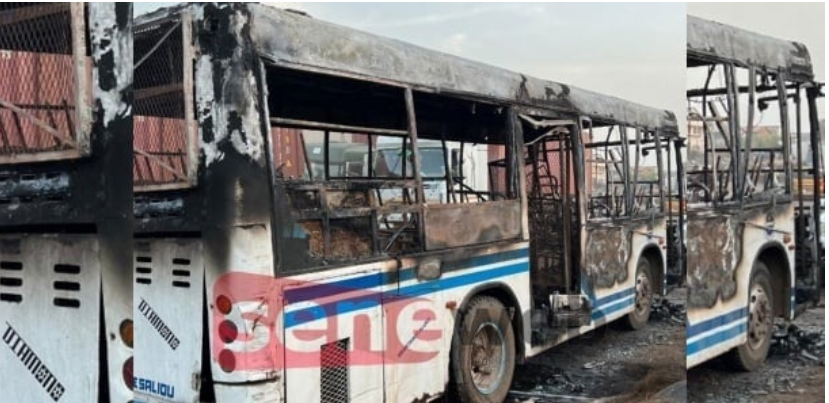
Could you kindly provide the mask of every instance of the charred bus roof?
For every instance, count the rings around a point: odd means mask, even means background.
[[[234,7],[245,7],[249,17],[247,24],[258,54],[266,64],[290,69],[312,71],[326,74],[344,76],[399,86],[411,86],[415,91],[449,94],[496,103],[511,103],[534,109],[576,113],[591,118],[597,124],[622,124],[652,128],[660,128],[663,133],[670,135],[678,134],[677,120],[672,112],[649,107],[552,81],[540,79],[406,43],[316,19],[300,13],[259,4],[245,4]],[[188,6],[180,5],[155,11],[136,18],[137,31],[143,26],[174,18]],[[200,12],[200,5],[192,5],[195,14]]]
[[[814,78],[810,56],[806,46],[798,42],[784,40],[688,15],[687,20],[687,63],[689,67],[722,63],[733,63],[742,67],[754,67],[769,73],[783,70],[789,79],[802,82],[810,81]]]

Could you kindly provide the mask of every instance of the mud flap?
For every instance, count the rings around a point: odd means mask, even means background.
[[[134,390],[137,401],[148,402],[191,402],[198,401],[201,382],[203,327],[203,311],[204,270],[201,240],[171,239],[158,240],[141,240],[136,242],[135,257],[134,315],[135,321],[135,378]]]
[[[0,236],[0,345],[0,399],[8,403],[49,402],[98,402],[99,366],[100,303],[101,276],[98,255],[98,242],[94,236],[73,235]]]

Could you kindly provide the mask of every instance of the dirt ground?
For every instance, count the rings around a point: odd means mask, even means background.
[[[513,393],[507,401],[514,403],[580,402],[601,401],[617,403],[640,402],[684,402],[684,386],[674,387],[680,396],[669,399],[656,396],[659,391],[685,379],[685,318],[653,311],[647,328],[637,331],[628,331],[612,324],[567,342],[531,359],[524,365],[518,366],[512,387]],[[669,295],[668,300],[684,312],[684,291],[678,290]]]
[[[797,330],[789,333],[795,336],[782,337],[786,332],[779,330],[766,363],[762,369],[753,373],[736,372],[726,367],[724,360],[714,360],[688,371],[688,394],[689,402],[700,403],[804,403],[823,402],[825,390],[825,352],[824,347],[825,307],[822,303],[818,308],[812,309],[804,313],[793,322]],[[792,345],[791,340],[799,341],[797,346]]]

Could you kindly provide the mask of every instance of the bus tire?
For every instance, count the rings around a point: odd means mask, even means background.
[[[488,296],[477,296],[470,301],[456,327],[451,355],[452,383],[454,389],[452,395],[464,403],[498,403],[503,402],[509,391],[515,368],[515,338],[510,318],[504,305],[498,299]]]
[[[622,323],[624,327],[630,330],[639,330],[646,326],[650,316],[651,310],[651,304],[653,300],[653,289],[654,289],[652,268],[650,260],[643,256],[639,260],[637,267],[634,301],[634,310],[624,317]]]
[[[765,263],[757,260],[753,265],[748,298],[748,310],[747,339],[745,343],[729,351],[727,358],[734,367],[743,371],[754,371],[760,368],[764,363],[770,347],[772,337],[774,320],[774,303],[771,285],[771,276]]]

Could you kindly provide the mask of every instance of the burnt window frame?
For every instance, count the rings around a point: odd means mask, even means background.
[[[272,178],[272,189],[276,203],[273,208],[277,250],[277,275],[289,275],[330,270],[342,267],[384,261],[401,256],[410,256],[447,250],[454,247],[435,248],[427,246],[427,234],[428,226],[424,217],[426,209],[421,201],[425,200],[418,139],[418,117],[416,113],[416,94],[422,93],[409,86],[347,75],[283,65],[262,60],[262,74],[268,96],[264,101],[267,105],[265,120],[271,137],[274,129],[306,129],[348,132],[364,134],[401,136],[412,151],[413,178],[403,177],[401,182],[414,192],[407,205],[403,205],[399,212],[409,215],[415,221],[416,243],[413,248],[398,252],[390,252],[390,245],[397,240],[397,234],[393,234],[388,245],[378,244],[377,231],[378,211],[393,214],[395,207],[374,209],[369,215],[371,224],[371,254],[336,260],[329,255],[331,230],[326,228],[332,220],[352,216],[348,211],[333,211],[321,201],[328,185],[339,190],[365,185],[369,188],[384,180],[370,173],[369,177],[337,177],[329,174],[325,175],[326,181],[312,180],[304,175],[299,179],[284,177],[280,171],[280,157],[274,154],[269,168]],[[400,100],[405,110],[406,127],[371,127],[337,121],[312,120],[299,117],[303,112],[292,112],[284,105],[292,100],[278,80],[281,72],[289,81],[297,77],[314,77],[323,80],[340,80],[344,83],[351,83],[358,87],[362,85],[378,86],[402,95]],[[300,222],[312,223],[315,219],[324,224],[322,254],[312,258],[285,258],[289,249],[286,244]],[[288,193],[307,190],[317,194],[310,199],[316,211],[296,212],[293,198]],[[477,99],[448,95],[453,98],[470,102],[487,103],[504,111],[502,122],[505,133],[509,131],[508,107]],[[517,180],[512,180],[512,196],[516,211],[522,211],[521,193]],[[518,219],[519,230],[514,239],[501,239],[493,242],[521,241],[524,231]],[[362,207],[355,210],[355,215],[367,214],[368,209]],[[369,140],[370,150],[368,155],[374,158],[374,142]],[[303,139],[303,151],[307,156],[308,150]],[[448,155],[444,152],[444,164],[448,163]],[[305,242],[309,242],[309,233],[305,231]],[[273,97],[284,96],[285,100],[279,101]],[[511,147],[505,136],[505,147]],[[329,147],[325,146],[325,155],[329,154]],[[520,131],[510,138],[520,137]],[[306,157],[304,170],[308,170]]]

